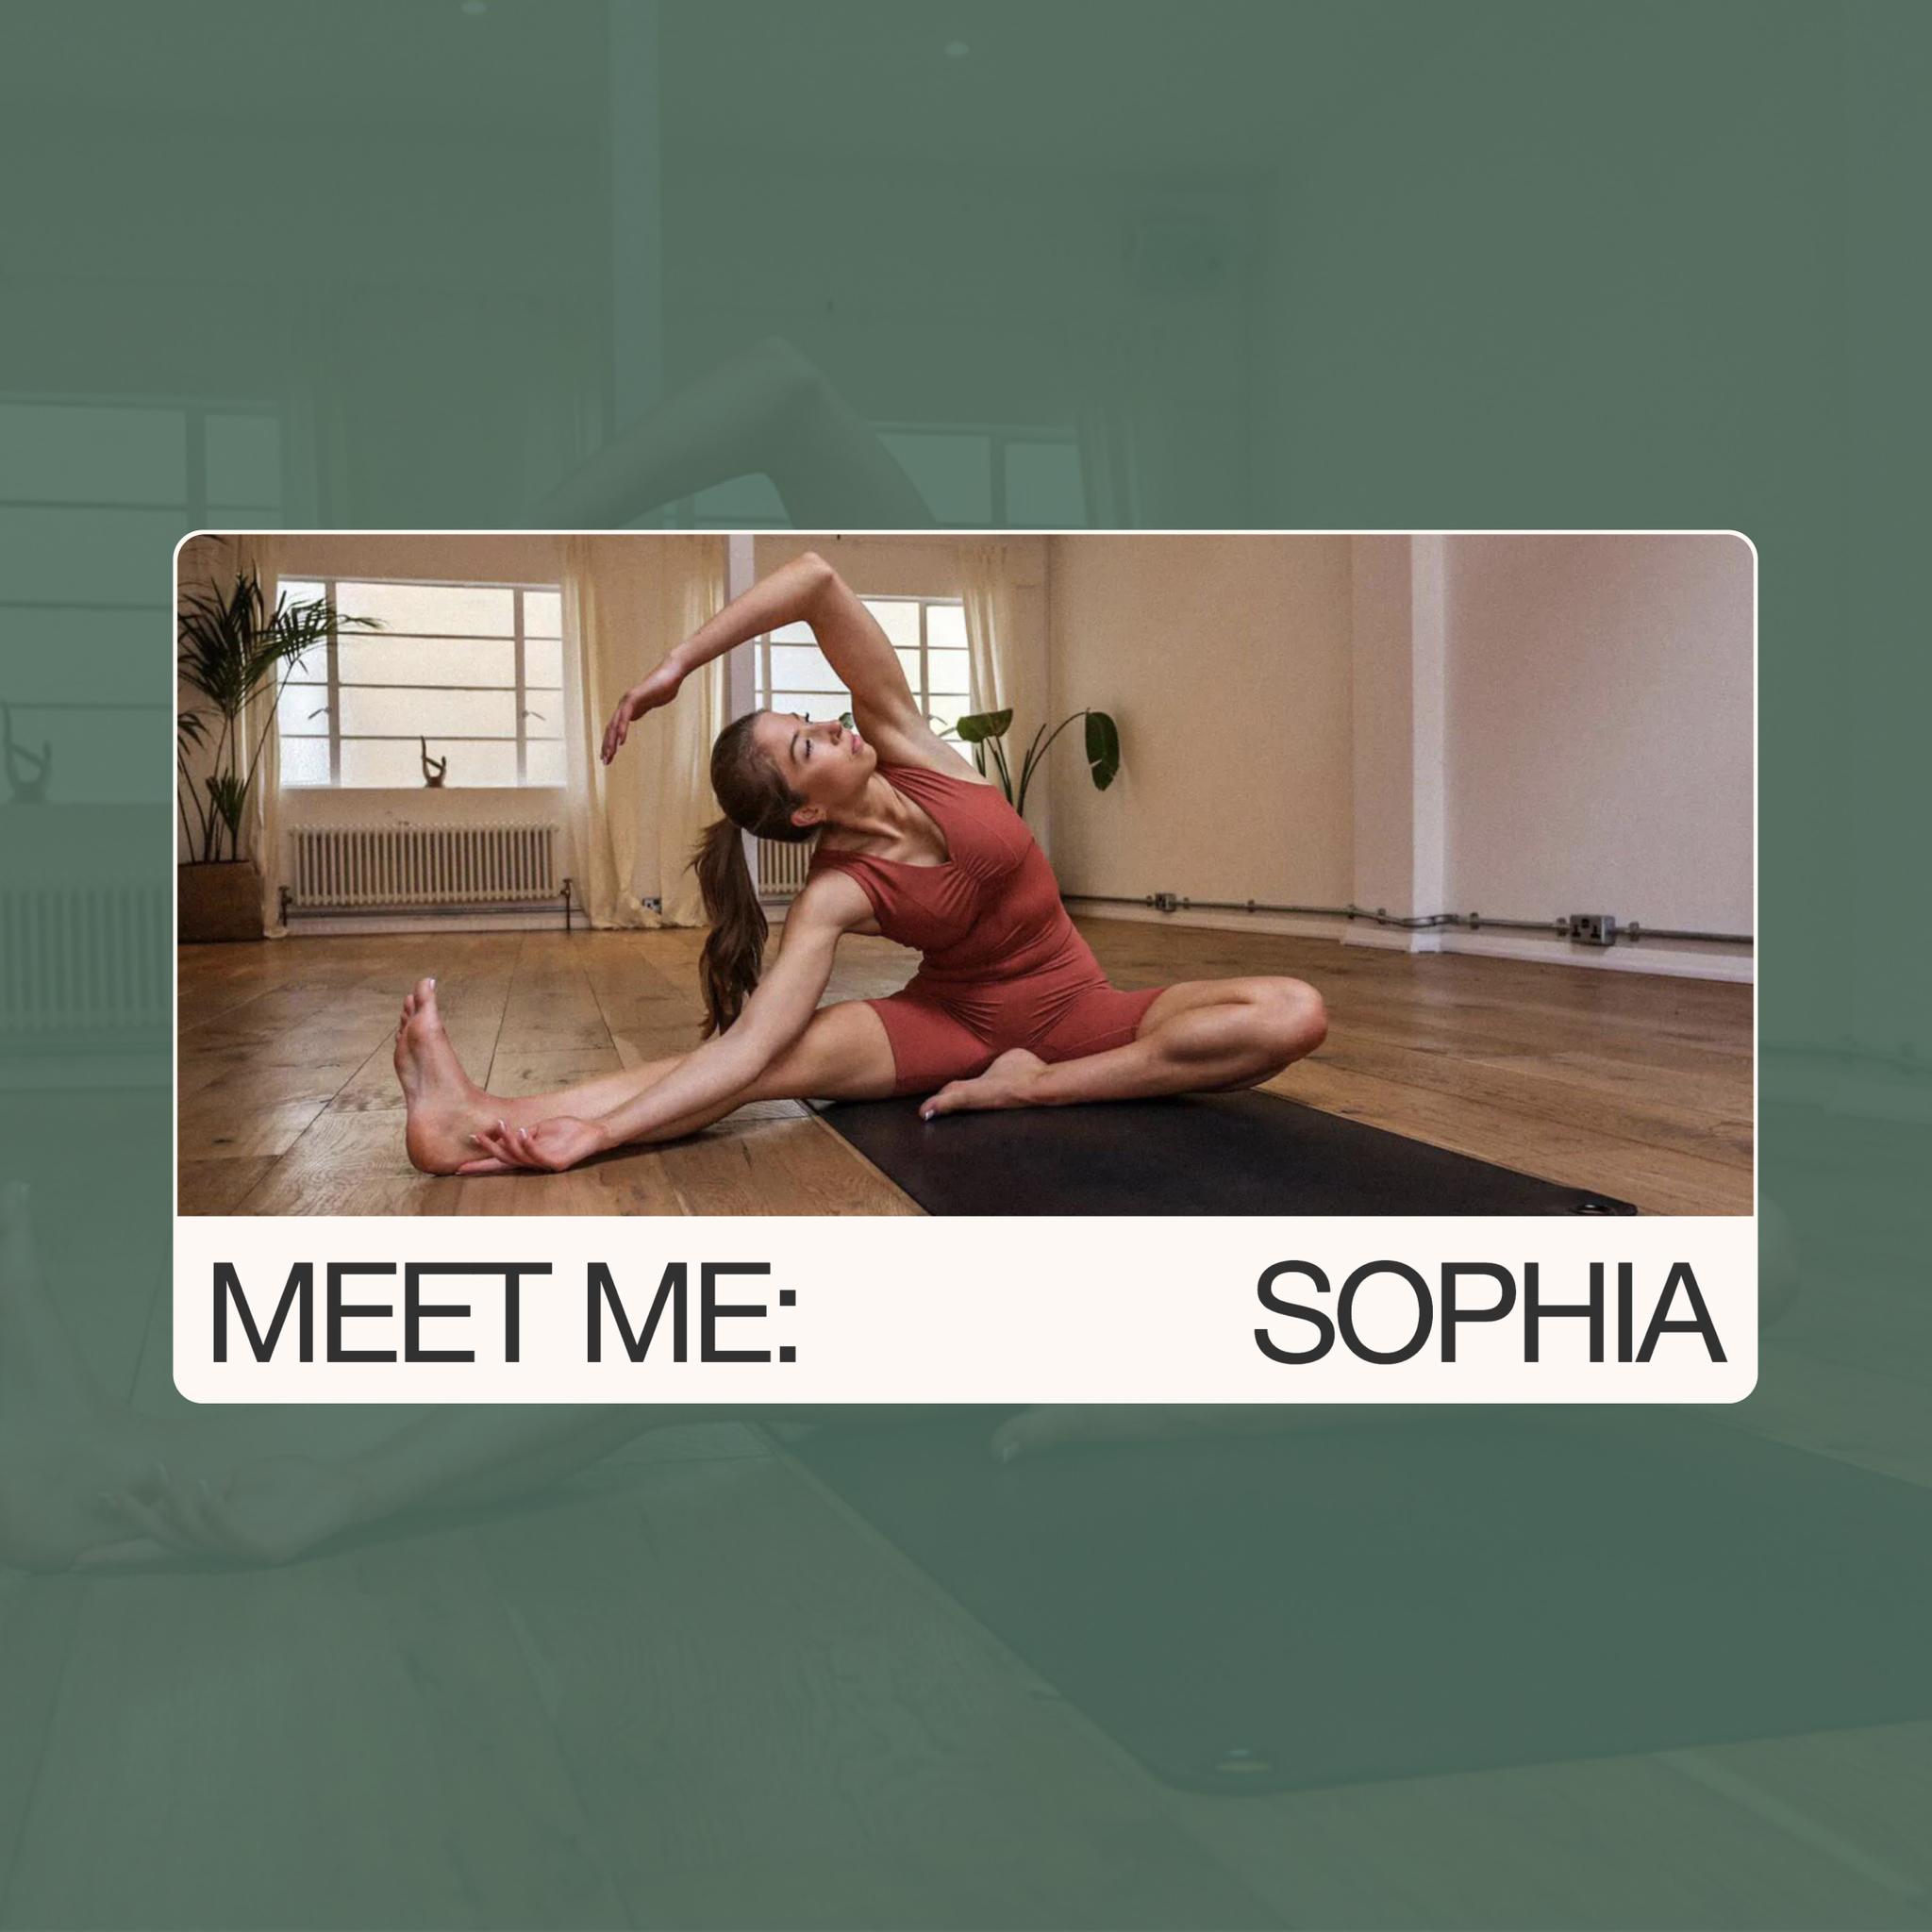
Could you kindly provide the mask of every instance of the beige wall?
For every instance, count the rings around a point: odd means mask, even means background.
[[[1346,901],[1351,892],[1351,558],[1347,537],[1069,536],[1048,538],[1053,718],[1087,705],[1113,711],[1122,732],[1123,774],[1105,794],[1092,791],[1074,731],[1054,747],[1053,857],[1066,891],[1137,895],[1163,889],[1198,896],[1324,904]]]
[[[1069,893],[1178,892],[1193,898],[1385,907],[1399,914],[1450,910],[1536,920],[1586,909],[1664,926],[1748,933],[1753,914],[1753,556],[1734,536],[1596,537],[1056,537],[1048,540],[1054,716],[1085,703],[1115,709],[1123,725],[1124,776],[1107,795],[1085,786],[1074,746],[1058,750],[1053,858]],[[1526,935],[1446,933],[1439,943],[1460,950],[1510,951],[1586,965],[1748,974],[1749,958],[1728,949],[1584,949]],[[1439,941],[1355,925],[1346,936],[1360,942],[1427,946]]]
[[[1450,540],[1446,872],[1454,906],[1530,918],[1576,910],[1602,910],[1660,925],[1742,932],[1753,929],[1753,556],[1743,539],[1728,535],[1621,536],[1462,537]]]

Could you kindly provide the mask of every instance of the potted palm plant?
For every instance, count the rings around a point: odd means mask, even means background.
[[[975,766],[985,775],[991,752],[995,774],[1009,803],[1023,815],[1031,783],[1041,768],[1047,749],[1076,720],[1085,719],[1085,750],[1090,774],[1096,790],[1108,790],[1122,766],[1117,723],[1109,713],[1092,708],[1074,712],[1050,731],[1041,724],[1024,755],[1016,784],[1004,746],[1004,737],[1013,722],[1014,712],[1010,708],[991,712],[962,716],[956,726],[958,740],[972,746]]]
[[[375,620],[339,616],[326,599],[291,604],[284,592],[270,606],[258,573],[239,570],[228,591],[210,585],[185,594],[177,610],[177,678],[194,696],[177,709],[177,808],[190,857],[177,868],[179,937],[184,941],[261,938],[261,876],[249,844],[248,808],[282,689],[303,654],[341,629],[380,629]],[[246,713],[252,699],[264,690],[273,693],[260,723],[251,729]]]

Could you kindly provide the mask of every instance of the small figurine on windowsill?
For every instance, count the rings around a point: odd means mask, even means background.
[[[0,703],[0,740],[4,740],[5,774],[9,792],[9,804],[36,804],[45,802],[52,766],[52,744],[44,740],[38,755],[14,739],[11,706]]]
[[[427,753],[426,738],[419,738],[422,764],[425,786],[429,788],[440,788],[443,786],[448,761],[447,756],[440,759],[432,760]]]

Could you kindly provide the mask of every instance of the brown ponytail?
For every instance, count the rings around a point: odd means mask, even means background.
[[[692,857],[709,927],[701,957],[702,991],[708,1013],[702,1038],[724,1032],[735,1022],[758,984],[769,925],[744,857],[741,834],[797,843],[811,838],[817,828],[793,824],[791,815],[802,803],[752,739],[757,712],[737,719],[721,733],[712,752],[710,775],[714,791],[726,814],[708,827]]]
[[[700,972],[708,1017],[701,1037],[708,1038],[731,1026],[758,980],[769,925],[744,857],[741,829],[728,818],[720,818],[708,828],[693,858],[709,930],[703,946]]]

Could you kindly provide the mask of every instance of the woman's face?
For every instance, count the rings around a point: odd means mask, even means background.
[[[794,815],[794,823],[822,824],[861,795],[877,763],[877,754],[854,727],[842,725],[836,718],[816,720],[795,712],[764,712],[753,728],[754,741],[805,805]]]

